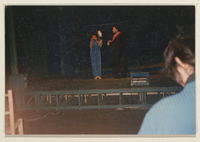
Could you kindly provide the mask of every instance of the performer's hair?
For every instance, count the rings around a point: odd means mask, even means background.
[[[165,72],[167,76],[168,76],[174,80],[179,83],[180,81],[179,73],[178,73],[177,69],[177,65],[174,58],[177,57],[184,63],[186,63],[194,67],[195,69],[195,33],[194,26],[193,26],[187,30],[182,36],[178,37],[176,37],[170,41],[164,52],[165,67],[163,71]]]
[[[119,25],[117,24],[116,24],[111,27],[114,27],[120,31],[121,30]]]

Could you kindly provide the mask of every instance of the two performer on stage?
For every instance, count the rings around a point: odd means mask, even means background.
[[[127,65],[126,46],[126,39],[123,33],[120,31],[118,26],[116,25],[112,27],[112,31],[114,34],[112,38],[112,40],[108,40],[107,45],[112,47],[112,66],[113,78],[122,78],[127,77],[128,70]],[[98,30],[93,33],[91,38],[90,45],[91,53],[90,51],[91,56],[91,60],[92,70],[94,77],[94,79],[101,79],[101,56],[100,47],[102,47],[102,38],[101,40],[102,35],[101,31]]]

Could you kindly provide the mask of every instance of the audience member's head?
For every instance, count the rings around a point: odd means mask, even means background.
[[[178,37],[176,37],[170,41],[167,47],[164,52],[165,65],[165,69],[164,70],[167,75],[174,80],[183,86],[184,86],[186,82],[188,77],[193,73],[195,72],[195,36],[194,27],[188,29],[183,35],[177,38]]]

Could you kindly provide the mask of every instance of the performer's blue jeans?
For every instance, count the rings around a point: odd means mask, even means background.
[[[91,52],[91,60],[92,72],[94,76],[94,77],[99,76],[101,77],[101,54],[100,47],[96,46],[93,46]]]

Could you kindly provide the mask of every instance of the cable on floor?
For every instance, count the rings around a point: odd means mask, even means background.
[[[36,121],[42,119],[46,117],[50,114],[55,115],[64,115],[64,113],[62,112],[58,112],[54,113],[50,112],[48,113],[42,117],[41,115],[34,115],[26,118],[23,120],[27,122]]]

